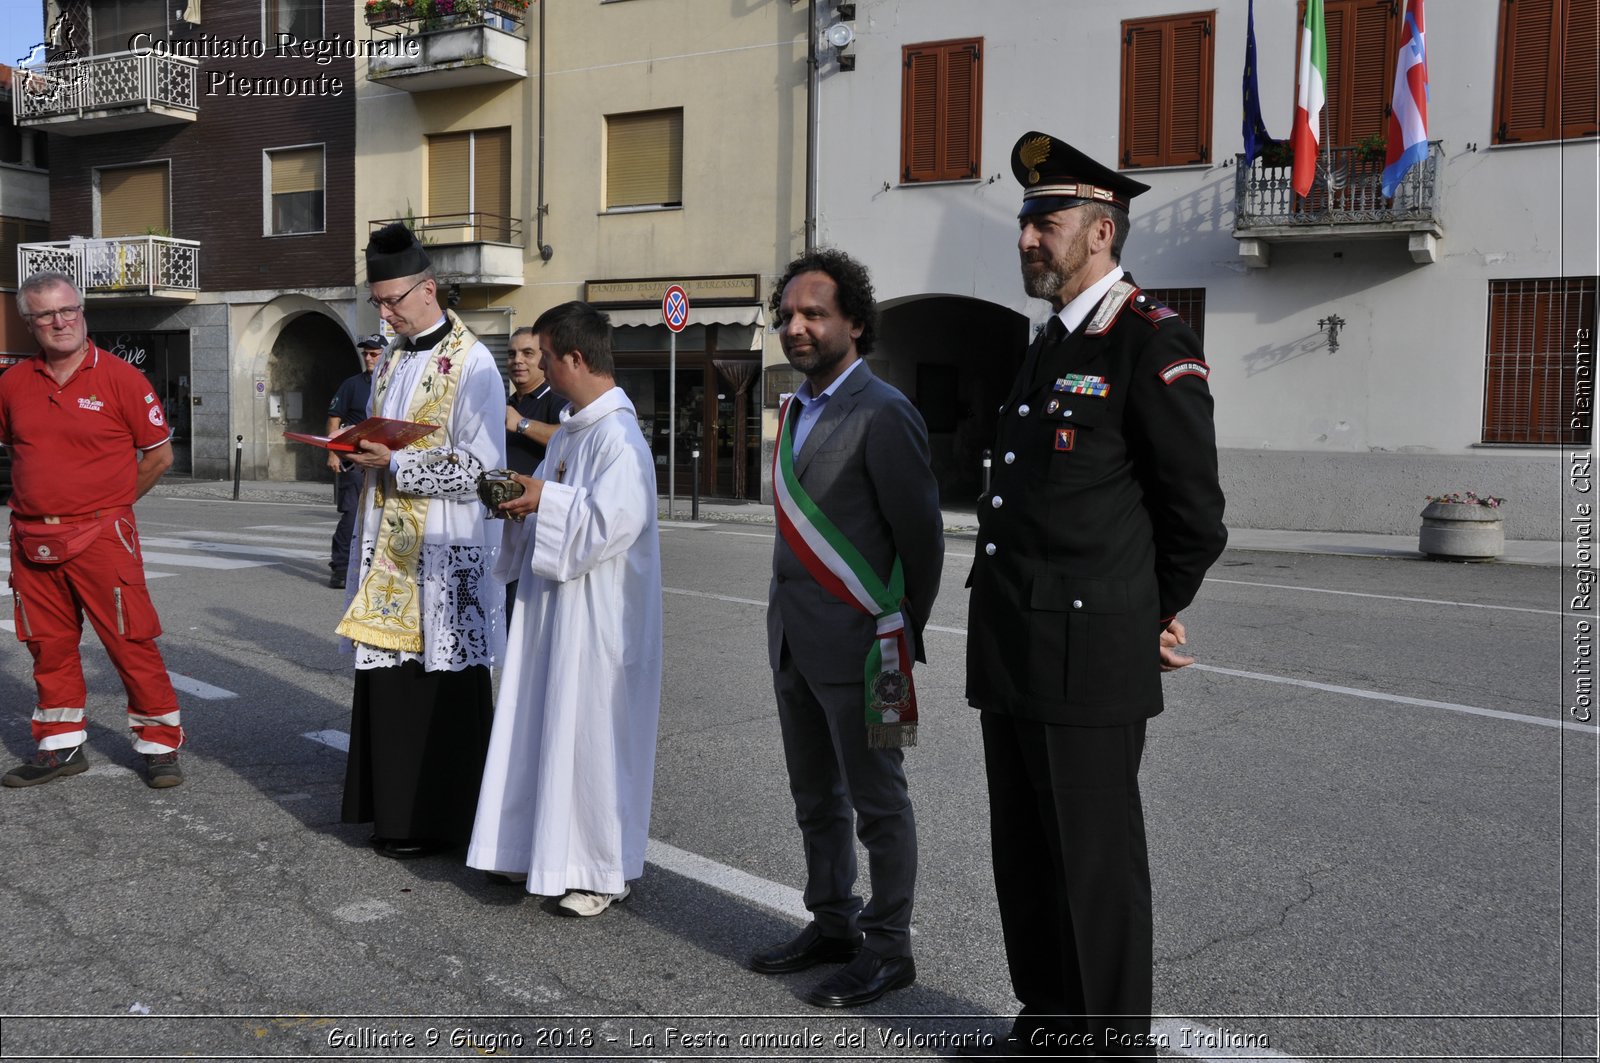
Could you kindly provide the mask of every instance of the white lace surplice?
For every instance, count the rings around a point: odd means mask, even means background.
[[[504,656],[504,587],[492,577],[501,531],[475,493],[479,473],[504,466],[504,387],[489,350],[477,342],[466,353],[451,416],[440,432],[428,438],[429,449],[396,451],[394,474],[381,474],[386,490],[430,498],[420,547],[419,572],[423,652],[393,651],[355,642],[355,662],[358,669],[388,667],[416,659],[429,671],[457,671],[470,666],[492,666]],[[401,359],[377,415],[407,420],[413,393],[435,356],[429,352],[393,351],[388,357]],[[359,543],[360,579],[364,579],[372,562],[381,510],[374,506],[374,488],[381,475],[369,471],[362,491],[356,534]],[[351,580],[352,596],[361,580]]]

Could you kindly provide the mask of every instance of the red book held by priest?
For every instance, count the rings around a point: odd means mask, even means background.
[[[361,441],[369,441],[380,444],[392,450],[400,449],[436,431],[437,425],[378,417],[371,417],[331,437],[295,432],[283,432],[284,438],[339,452],[353,452],[359,450]]]

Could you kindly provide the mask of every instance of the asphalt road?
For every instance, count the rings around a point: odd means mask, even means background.
[[[988,826],[976,714],[961,699],[970,541],[952,540],[918,689],[926,723],[908,759],[922,851],[915,926],[917,986],[847,1015],[810,1009],[800,998],[822,971],[771,979],[745,970],[746,956],[801,926],[802,855],[789,801],[765,655],[763,613],[772,531],[758,526],[664,524],[667,659],[649,866],[629,901],[596,920],[556,919],[548,902],[487,880],[452,856],[397,864],[367,850],[368,828],[338,822],[351,667],[331,636],[344,596],[324,586],[332,506],[148,498],[138,507],[168,668],[181,677],[187,783],[166,792],[145,788],[124,727],[120,687],[91,635],[89,773],[1,795],[0,1058],[928,1058],[953,1038],[1004,1029],[1013,1011],[987,864]],[[1143,776],[1156,902],[1156,1005],[1167,1054],[1200,1057],[1594,1059],[1596,991],[1596,729],[1562,723],[1566,672],[1558,569],[1230,551],[1185,619],[1201,666],[1167,677],[1168,710],[1151,724]],[[0,740],[8,763],[28,755],[32,689],[27,652],[17,643],[0,658]]]

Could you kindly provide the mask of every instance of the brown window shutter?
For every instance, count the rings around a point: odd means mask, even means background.
[[[907,49],[904,59],[902,100],[903,112],[902,155],[902,180],[909,182],[937,180],[939,156],[938,145],[939,52],[937,48]]]
[[[1123,69],[1123,132],[1120,164],[1124,167],[1160,166],[1164,159],[1161,132],[1165,96],[1162,75],[1165,27],[1161,25],[1125,23]]]
[[[505,241],[509,239],[510,191],[510,129],[476,130],[473,136],[473,196],[472,209],[477,216],[473,220],[479,228],[477,235],[480,240]]]
[[[945,118],[939,168],[941,179],[954,180],[977,177],[979,95],[978,64],[980,52],[976,46],[963,44],[944,48],[942,56],[942,93]]]
[[[1350,90],[1345,111],[1346,121],[1343,144],[1356,145],[1369,137],[1385,135],[1387,126],[1387,114],[1391,102],[1393,70],[1397,55],[1398,42],[1388,0],[1375,3],[1366,0],[1355,7],[1351,19]]]
[[[1494,138],[1496,143],[1550,139],[1556,135],[1553,91],[1556,79],[1555,28],[1558,24],[1560,0],[1508,0],[1501,6],[1500,61],[1498,67],[1497,114]]]
[[[149,232],[170,233],[169,196],[169,167],[164,163],[155,165],[100,170],[100,218],[99,235],[103,237],[143,235]]]
[[[1177,23],[1172,27],[1166,112],[1169,116],[1166,157],[1169,165],[1209,162],[1212,62],[1210,15],[1190,21]]]
[[[606,209],[634,206],[676,206],[682,203],[683,112],[681,108],[607,116],[606,177]]]
[[[471,132],[428,135],[428,172],[427,215],[433,219],[444,219],[466,214],[470,210],[471,196]]]
[[[1600,116],[1597,112],[1597,97],[1600,93],[1600,79],[1596,76],[1600,65],[1600,50],[1596,47],[1600,36],[1600,0],[1565,0],[1566,9],[1562,40],[1560,136],[1567,138],[1588,137],[1600,133]]]
[[[1126,21],[1122,25],[1123,50],[1120,166],[1129,167],[1191,164],[1209,161],[1209,151],[1212,92],[1214,13]]]
[[[1490,282],[1482,441],[1492,443],[1551,444],[1588,444],[1592,429],[1586,418],[1573,427],[1580,353],[1572,348],[1571,336],[1594,333],[1596,321],[1596,277],[1584,277]],[[1592,350],[1583,356],[1592,364]]]

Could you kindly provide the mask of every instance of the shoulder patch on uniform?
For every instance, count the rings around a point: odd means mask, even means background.
[[[1133,309],[1148,321],[1157,324],[1163,321],[1180,317],[1178,312],[1160,302],[1141,289],[1135,295],[1132,301]]]
[[[1159,375],[1165,384],[1169,385],[1186,376],[1195,376],[1205,380],[1209,379],[1209,365],[1201,360],[1189,358],[1177,361],[1169,365],[1160,371]]]
[[[1118,279],[1100,301],[1085,327],[1085,334],[1090,335],[1101,335],[1108,331],[1126,304],[1138,289],[1130,282],[1124,279]]]

